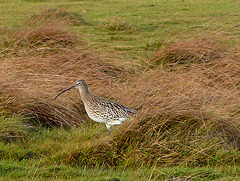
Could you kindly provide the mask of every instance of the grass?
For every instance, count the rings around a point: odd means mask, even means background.
[[[4,179],[15,179],[22,180],[26,179],[33,180],[43,180],[47,178],[49,180],[57,180],[61,179],[74,180],[96,180],[96,176],[98,180],[126,180],[170,180],[174,179],[193,180],[213,180],[225,178],[227,180],[231,180],[237,177],[239,168],[234,168],[237,170],[228,169],[224,168],[220,169],[210,168],[194,168],[178,167],[150,168],[140,168],[136,170],[120,168],[116,169],[109,169],[107,170],[103,168],[88,169],[86,168],[74,168],[62,165],[58,166],[54,166],[42,167],[40,162],[29,162],[24,161],[14,163],[7,161],[1,162],[0,175],[4,181]]]
[[[104,1],[54,1],[50,2],[26,1],[2,2],[0,25],[1,36],[0,43],[1,58],[0,71],[1,75],[0,82],[0,179],[5,180],[63,180],[138,180],[230,180],[239,180],[239,135],[240,131],[239,118],[239,29],[239,4],[235,1],[166,1]],[[115,100],[129,107],[139,110],[139,114],[134,120],[113,128],[112,135],[108,138],[105,126],[90,120],[87,116],[78,95],[77,91],[70,91],[56,101],[52,100],[60,90],[69,86],[78,79],[85,79],[89,84],[90,91],[98,95]],[[19,6],[25,7],[18,11]]]

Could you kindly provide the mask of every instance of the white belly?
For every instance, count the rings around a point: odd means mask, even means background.
[[[93,113],[90,108],[89,110],[86,106],[85,109],[90,119],[92,119],[94,121],[101,123],[107,123],[107,120],[101,119],[101,117],[94,114]]]

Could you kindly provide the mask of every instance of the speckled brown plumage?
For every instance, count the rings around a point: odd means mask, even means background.
[[[110,134],[110,127],[114,125],[118,125],[122,124],[122,122],[126,121],[131,114],[135,114],[138,112],[137,111],[126,107],[117,102],[99,97],[90,93],[88,89],[87,83],[83,80],[78,80],[75,85],[59,93],[55,98],[56,99],[59,95],[68,90],[75,87],[75,88],[79,89],[81,98],[84,104],[85,109],[89,117],[93,120],[97,122],[104,123],[106,126],[108,130],[108,134]]]

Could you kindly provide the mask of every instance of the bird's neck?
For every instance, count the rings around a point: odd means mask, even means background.
[[[81,98],[83,102],[89,101],[90,97],[91,99],[91,94],[88,89],[89,88],[85,87],[81,89],[79,89],[79,90]]]

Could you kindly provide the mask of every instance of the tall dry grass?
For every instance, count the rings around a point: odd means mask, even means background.
[[[203,36],[190,38],[161,48],[148,63],[150,66],[139,68],[134,74],[130,74],[124,69],[110,63],[84,48],[83,44],[77,35],[68,32],[64,27],[64,21],[45,22],[46,16],[44,15],[39,23],[29,23],[13,36],[10,34],[1,40],[2,54],[2,61],[0,67],[1,76],[0,80],[1,94],[16,97],[21,103],[21,108],[15,111],[31,117],[43,124],[54,126],[59,125],[75,127],[85,120],[86,116],[83,106],[78,99],[78,95],[74,91],[67,93],[53,103],[53,98],[60,90],[69,86],[78,79],[85,79],[89,84],[90,90],[98,95],[111,98],[129,107],[138,109],[140,113],[133,121],[126,123],[113,133],[112,137],[107,140],[101,139],[96,143],[74,149],[69,151],[57,159],[72,164],[86,165],[90,166],[101,165],[115,166],[124,163],[125,165],[158,163],[163,164],[188,164],[193,165],[220,164],[224,165],[237,163],[239,159],[239,153],[238,148],[239,144],[240,122],[239,117],[240,99],[239,92],[240,68],[239,47],[233,50],[221,45],[221,39]]]
[[[124,76],[124,72],[122,68],[114,66],[106,62],[98,56],[90,52],[84,48],[83,44],[78,36],[67,31],[65,19],[55,18],[68,13],[66,12],[55,10],[57,11],[46,11],[39,15],[31,17],[27,22],[26,25],[16,32],[9,32],[5,34],[0,41],[1,49],[1,55],[2,61],[0,67],[1,76],[0,80],[1,94],[12,96],[17,98],[20,102],[24,102],[22,108],[18,110],[26,115],[35,118],[39,123],[50,125],[60,125],[74,127],[85,120],[85,112],[80,101],[76,101],[78,96],[74,91],[70,92],[56,101],[53,101],[54,96],[61,90],[71,85],[79,79],[84,79],[89,83],[95,85],[95,89],[99,86],[108,86],[110,79],[115,81]]]
[[[208,41],[210,38],[202,38],[198,39],[192,38],[165,47],[157,52],[152,59],[151,66],[146,68],[123,84],[116,83],[109,93],[111,97],[115,96],[121,102],[139,110],[139,115],[131,122],[125,123],[113,136],[110,142],[103,141],[93,145],[87,152],[81,147],[66,154],[66,162],[70,162],[74,164],[87,165],[93,166],[97,164],[110,166],[114,166],[123,164],[127,166],[132,165],[147,164],[152,165],[153,163],[162,164],[205,165],[224,165],[239,164],[239,154],[240,116],[239,112],[240,104],[240,89],[239,85],[240,75],[240,61],[239,54],[236,49],[221,49],[218,39]],[[158,61],[164,61],[159,66]]]
[[[142,105],[141,113],[135,122],[131,123],[115,137],[116,147],[130,145],[138,157],[136,158],[129,155],[129,161],[135,162],[136,160],[148,162],[157,161],[160,163],[208,164],[211,162],[223,162],[220,164],[231,164],[233,157],[239,155],[234,151],[234,145],[239,147],[240,123],[240,116],[239,112],[240,104],[240,89],[239,85],[240,75],[240,56],[237,49],[225,49],[226,46],[221,47],[219,43],[221,39],[206,37],[200,38],[195,37],[178,42],[159,50],[152,59],[152,63],[155,67],[142,73],[141,75],[133,80],[131,92],[134,92],[134,100],[137,105]],[[231,156],[225,157],[223,154],[225,148],[226,148],[236,153]],[[160,60],[164,64],[158,66]],[[232,140],[233,145],[227,141]],[[216,157],[221,158],[217,161]]]

